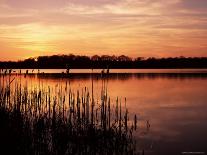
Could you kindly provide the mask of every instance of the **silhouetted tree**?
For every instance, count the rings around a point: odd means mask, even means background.
[[[152,57],[146,58],[142,57],[138,57],[134,59],[124,55],[119,56],[111,55],[113,56],[105,55],[100,56],[96,55],[92,56],[92,57],[77,55],[69,54],[71,55],[60,55],[44,56],[40,56],[36,58],[32,58],[26,59],[22,61],[13,62],[11,61],[4,62],[0,62],[0,68],[8,69],[15,68],[39,68],[37,69],[44,68],[63,68],[67,69],[67,65],[69,64],[70,69],[77,68],[106,68],[104,69],[111,68],[207,68],[207,57],[177,57],[171,58],[173,57],[163,58],[156,58]]]

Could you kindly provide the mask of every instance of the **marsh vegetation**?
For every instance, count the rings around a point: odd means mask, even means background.
[[[0,135],[1,139],[0,141],[1,151],[11,154],[61,154],[135,154],[136,150],[136,142],[133,137],[133,133],[137,128],[137,119],[136,115],[131,119],[129,119],[129,113],[126,104],[126,98],[123,102],[117,98],[115,103],[111,103],[111,99],[107,91],[107,85],[103,82],[100,99],[95,99],[93,89],[91,90],[85,87],[80,90],[71,90],[70,83],[66,83],[63,85],[56,84],[55,88],[45,84],[34,85],[30,86],[21,84],[21,78],[17,80],[9,75],[9,77],[0,76],[0,124],[1,122]]]

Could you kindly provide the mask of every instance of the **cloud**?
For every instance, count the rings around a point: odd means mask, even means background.
[[[2,0],[0,3],[0,44],[6,44],[6,48],[9,52],[9,46],[13,51],[15,46],[15,48],[33,51],[62,51],[66,53],[69,51],[73,51],[81,53],[82,50],[92,53],[99,51],[105,54],[117,51],[127,55],[140,56],[138,54],[150,56],[149,54],[158,56],[165,55],[193,54],[207,55],[207,46],[205,42],[207,34],[207,23],[206,0],[197,0],[198,5],[192,0],[175,0],[171,1],[161,0],[119,0],[115,1],[109,0],[44,0],[17,0]],[[200,52],[195,53],[196,50]]]
[[[161,3],[156,3],[151,1],[145,0],[141,1],[133,0],[124,0],[120,1],[117,1],[113,3],[104,3],[101,5],[95,6],[97,5],[88,5],[76,3],[71,2],[67,4],[67,5],[64,9],[63,7],[63,12],[65,12],[69,14],[76,14],[91,15],[104,14],[109,15],[107,14],[114,15],[146,15],[150,14],[149,15],[159,14],[160,12],[159,8],[168,3],[166,3],[161,5]]]
[[[179,3],[175,6],[178,7],[189,10],[202,10],[206,12],[207,10],[207,1],[205,0],[181,0],[180,3]]]
[[[69,1],[67,0],[28,0],[30,1],[26,0],[3,0],[2,3],[7,5],[13,8],[26,9],[36,9],[40,10],[46,8],[58,8],[63,6]]]

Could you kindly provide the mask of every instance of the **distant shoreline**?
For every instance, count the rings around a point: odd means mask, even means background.
[[[98,69],[70,69],[68,73],[67,70],[68,69],[0,69],[0,74],[3,75],[36,75],[59,76],[69,77],[74,76],[98,76],[105,77],[105,76],[109,77],[113,76],[132,75],[147,75],[152,76],[159,75],[163,76],[164,75],[175,75],[180,74],[184,75],[198,74],[196,75],[203,74],[202,75],[206,74],[207,76],[207,69],[111,69],[107,71],[108,70]]]
[[[207,69],[207,57],[185,57],[153,58],[155,57],[145,58],[141,57],[133,58],[123,55],[119,56],[110,56],[106,55],[100,56],[96,55],[91,57],[85,56],[74,55],[70,54],[71,55],[63,55],[43,56],[32,58],[26,59],[22,61],[0,61],[0,69],[69,69],[67,70],[74,69]]]

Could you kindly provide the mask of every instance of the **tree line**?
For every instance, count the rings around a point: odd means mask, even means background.
[[[142,68],[207,68],[207,57],[179,57],[157,58],[151,57],[147,58],[141,57],[133,58],[123,55],[117,56],[101,55],[103,56],[95,55],[90,57],[88,56],[75,55],[71,54],[69,55],[58,55],[46,56],[42,56],[31,58],[26,59],[21,61],[1,61],[0,64],[0,68],[5,69],[11,69],[9,68],[17,69],[21,68],[22,69],[51,69],[65,68],[76,69],[98,69],[109,68],[119,69]]]

